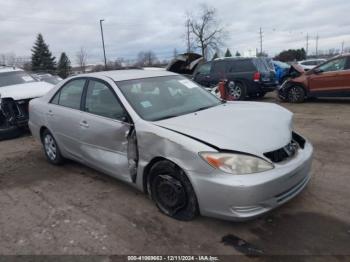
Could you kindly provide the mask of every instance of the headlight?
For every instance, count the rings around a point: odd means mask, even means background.
[[[228,153],[206,152],[200,152],[199,155],[209,164],[215,168],[219,169],[227,173],[238,175],[249,174],[261,172],[269,170],[274,168],[273,164],[258,157],[242,154]]]

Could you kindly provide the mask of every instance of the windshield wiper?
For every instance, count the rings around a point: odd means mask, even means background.
[[[158,118],[153,120],[154,121],[158,121],[167,119],[179,116],[180,115],[175,114],[174,115],[170,115]]]

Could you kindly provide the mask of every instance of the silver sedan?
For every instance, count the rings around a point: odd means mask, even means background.
[[[219,99],[187,78],[167,71],[147,70],[122,70],[88,74],[72,77],[60,83],[46,95],[30,102],[30,118],[29,125],[33,135],[42,142],[47,159],[53,164],[62,164],[65,158],[75,160],[128,183],[150,195],[160,210],[171,217],[182,220],[190,220],[198,214],[232,220],[243,220],[260,215],[284,203],[300,193],[309,181],[313,148],[307,140],[292,130],[292,113],[277,105],[269,103],[245,102],[226,102]]]

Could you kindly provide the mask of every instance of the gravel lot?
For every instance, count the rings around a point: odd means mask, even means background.
[[[74,162],[69,162],[61,167],[52,166],[46,161],[40,144],[28,135],[17,139],[0,142],[0,254],[99,254],[103,255],[118,254],[207,254],[216,255],[243,254],[232,246],[223,244],[222,238],[230,234],[244,240],[266,254],[281,255],[328,255],[319,258],[323,261],[335,260],[346,261],[345,255],[350,255],[350,100],[323,100],[319,99],[302,104],[281,104],[295,113],[295,129],[311,140],[315,148],[315,153],[312,171],[313,177],[307,188],[297,197],[285,205],[262,217],[249,222],[235,223],[202,217],[190,222],[180,222],[162,215],[148,197],[125,184]],[[277,102],[273,94],[262,100],[268,102]]]

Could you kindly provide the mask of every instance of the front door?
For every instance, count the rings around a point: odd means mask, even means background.
[[[350,92],[350,70],[349,66],[347,62],[347,57],[339,57],[341,58],[334,59],[326,63],[321,66],[314,69],[313,72],[315,71],[309,78],[309,84],[310,92],[316,94],[328,95],[332,96],[344,92]]]
[[[207,87],[211,86],[210,85],[211,76],[210,75],[211,66],[211,62],[208,62],[201,65],[199,65],[199,67],[194,74],[194,81],[195,81],[201,85]]]
[[[81,139],[81,149],[84,160],[87,164],[113,176],[126,181],[131,181],[131,176],[129,171],[127,151],[128,145],[128,138],[132,124],[128,123],[125,110],[118,99],[115,93],[109,85],[103,81],[90,79],[87,86],[85,100],[83,104],[84,111],[82,117],[80,129]]]

